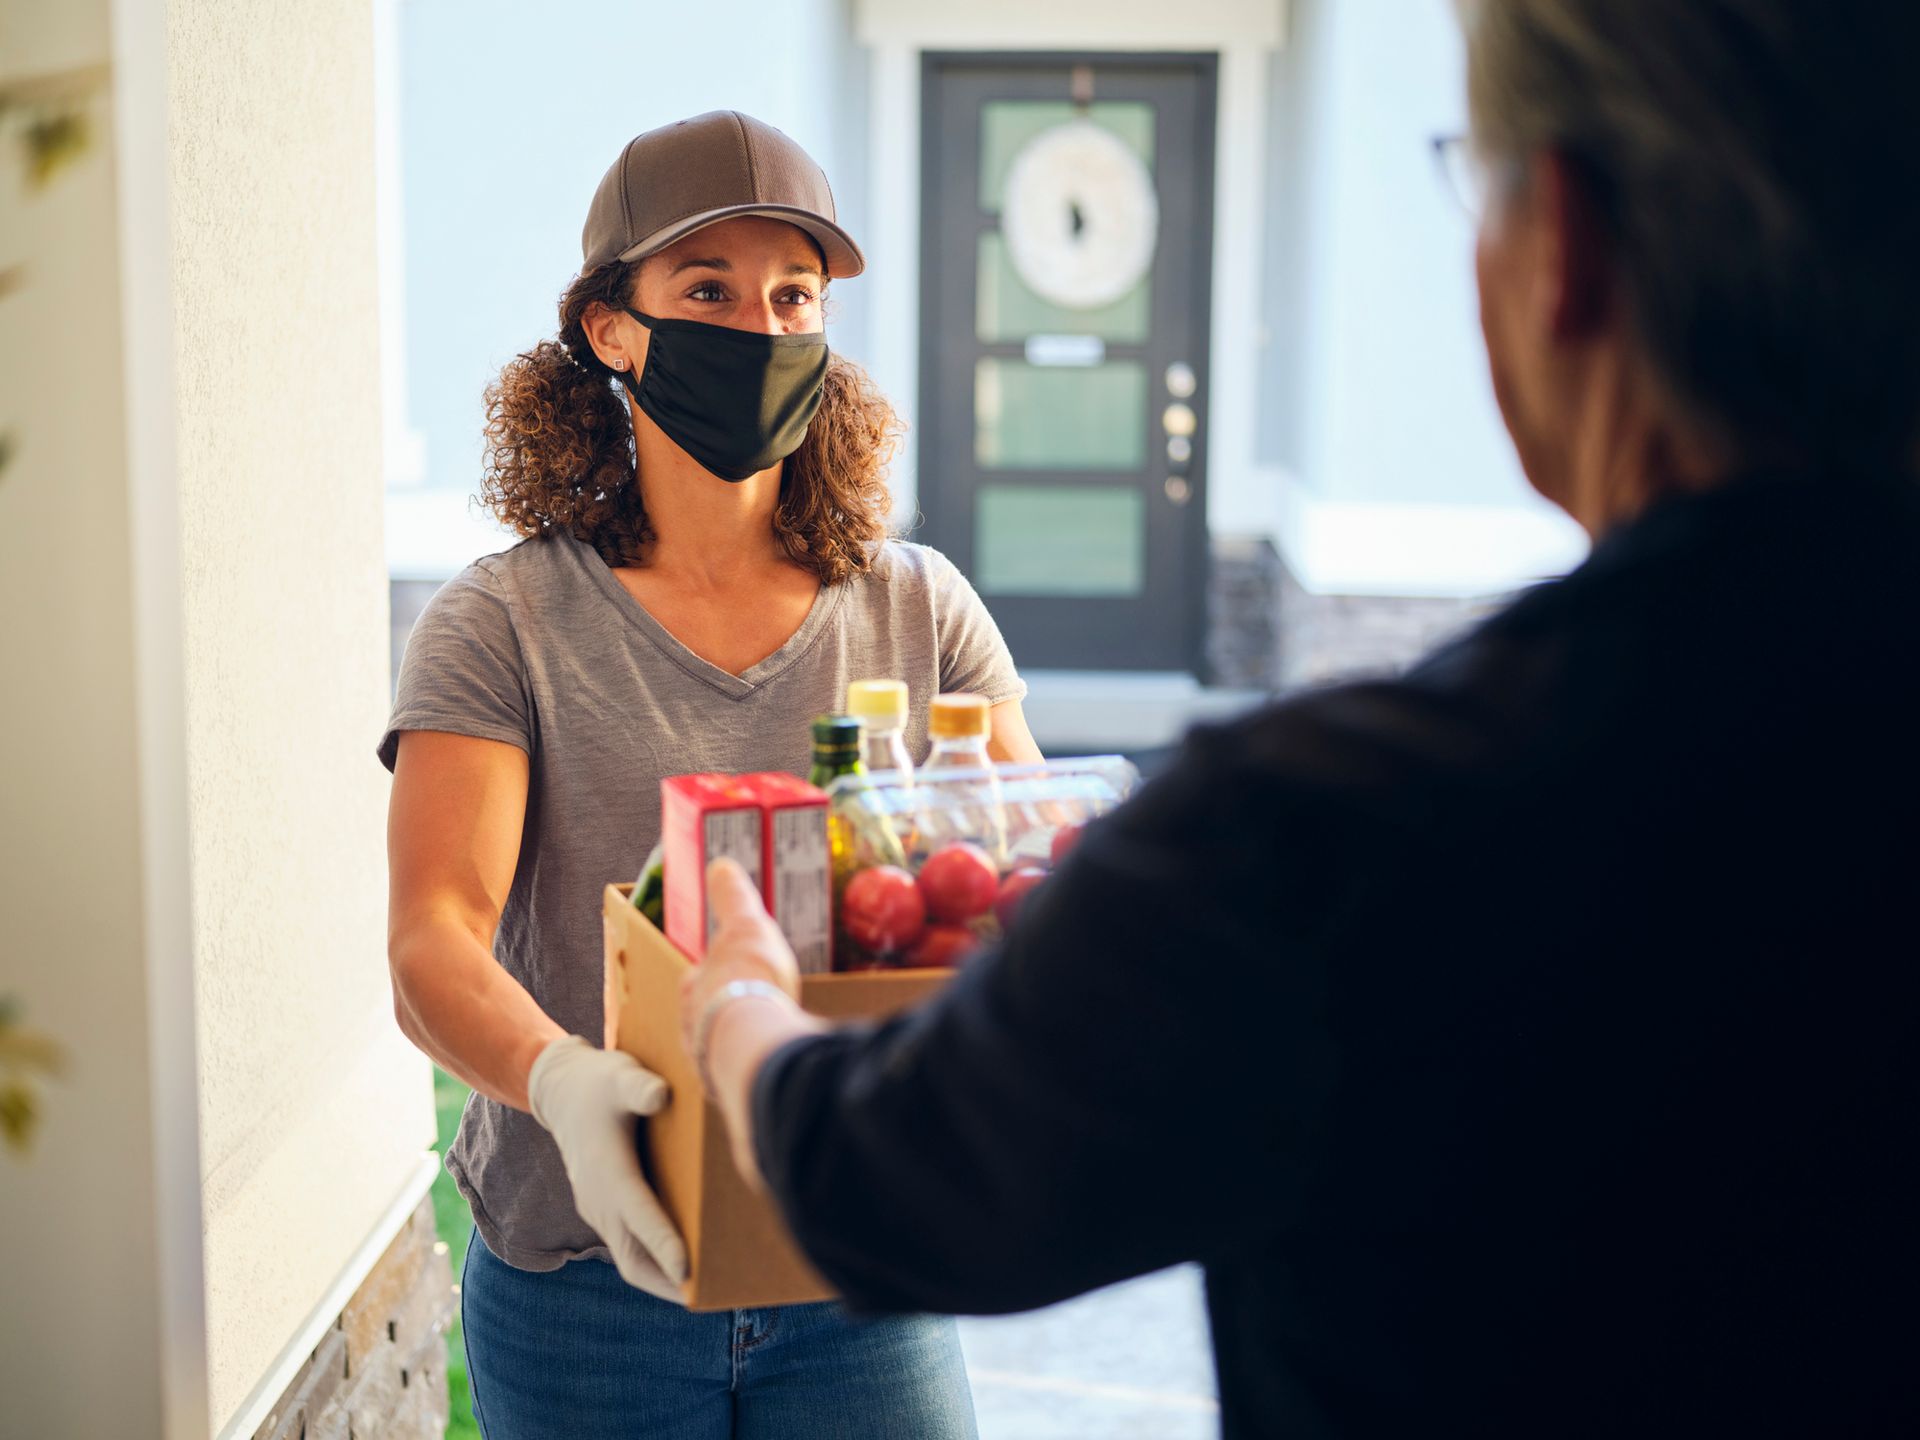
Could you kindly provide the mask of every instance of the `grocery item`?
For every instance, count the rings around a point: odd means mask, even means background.
[[[924,771],[968,772],[969,778],[946,791],[950,802],[946,809],[952,838],[970,841],[984,849],[998,866],[1006,859],[1006,823],[997,772],[986,747],[990,729],[990,706],[981,695],[954,694],[937,697],[930,708],[929,729],[934,743]]]
[[[968,926],[956,924],[937,924],[928,927],[903,958],[903,969],[935,969],[956,967],[982,948],[985,941]]]
[[[842,778],[829,787],[831,820],[849,840],[838,860],[840,878],[834,968],[844,970],[953,966],[998,937],[1050,872],[1056,847],[1062,855],[1087,821],[1117,806],[1131,793],[1139,778],[1133,766],[1120,757],[1105,756],[1014,766],[924,768],[912,780],[882,772]],[[999,800],[1005,855],[996,857],[967,836],[981,805],[982,781],[992,779]]]
[[[924,929],[927,912],[925,900],[912,874],[896,866],[880,865],[857,873],[848,884],[841,898],[842,927],[849,938],[862,950],[876,956],[888,956],[911,947]]]
[[[832,919],[832,874],[828,827],[828,801],[822,789],[788,774],[778,772],[754,776],[765,816],[766,906],[792,947],[801,974],[827,973],[831,967]]]
[[[977,846],[964,842],[946,845],[927,859],[916,878],[930,915],[940,921],[964,923],[986,912],[993,904],[999,891],[999,873],[991,857]]]
[[[914,769],[905,743],[904,732],[908,717],[908,688],[903,682],[892,680],[854,681],[848,688],[847,711],[862,725],[861,762],[867,773],[893,772],[910,782]]]
[[[637,877],[632,894],[632,904],[657,928],[665,931],[664,845],[657,842]]]
[[[1076,824],[1061,827],[1055,832],[1050,843],[1049,856],[1051,863],[1057,866],[1078,841],[1081,831],[1081,826]]]
[[[732,858],[745,869],[756,888],[764,891],[764,823],[758,800],[745,778],[711,774],[695,774],[663,779],[661,825],[668,938],[690,958],[697,959],[704,953],[710,932],[705,896],[706,867],[718,857]]]
[[[821,715],[812,722],[812,766],[808,779],[814,785],[824,788],[842,775],[863,773],[861,754],[862,725],[858,719],[849,715]]]
[[[832,876],[827,827],[827,798],[822,789],[780,772],[740,776],[695,773],[662,781],[662,836],[667,937],[691,959],[701,958],[711,937],[713,922],[706,905],[706,868],[723,855],[742,864],[795,954],[802,974],[827,972],[831,962]]]
[[[859,720],[849,715],[821,715],[811,723],[812,757],[809,781],[823,788],[842,776],[864,774],[860,754],[862,728]],[[845,821],[830,818],[828,830],[836,896],[853,871],[846,858],[851,847]]]
[[[1000,882],[998,892],[993,903],[994,913],[1003,930],[1011,925],[1030,891],[1047,878],[1048,871],[1031,864],[1023,864],[1007,874]]]

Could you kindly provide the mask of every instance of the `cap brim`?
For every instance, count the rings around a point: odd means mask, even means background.
[[[808,233],[820,246],[830,279],[855,277],[864,271],[864,255],[850,236],[831,221],[800,207],[748,203],[705,211],[684,218],[648,236],[614,257],[626,263],[652,255],[690,234],[722,220],[742,216],[758,216],[785,221]]]

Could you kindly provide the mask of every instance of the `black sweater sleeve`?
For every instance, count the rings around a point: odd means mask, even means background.
[[[1394,824],[1365,803],[1393,768],[1338,709],[1371,708],[1362,691],[1342,700],[1272,711],[1261,722],[1195,734],[1175,768],[1115,814],[1091,826],[1067,862],[1034,894],[1004,948],[974,960],[933,1003],[887,1023],[794,1042],[772,1056],[755,1083],[753,1110],[759,1163],[803,1248],[853,1303],[872,1308],[987,1313],[1031,1307],[1186,1259],[1214,1260],[1285,1223],[1333,1070],[1325,1029],[1321,937],[1352,899],[1361,852],[1376,853]]]

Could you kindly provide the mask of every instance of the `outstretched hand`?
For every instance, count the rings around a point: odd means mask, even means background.
[[[799,1009],[800,980],[796,958],[745,871],[734,861],[721,859],[707,869],[708,903],[715,925],[706,953],[683,980],[681,1014],[684,1044],[701,1069],[726,1122],[737,1167],[751,1184],[761,1183],[753,1149],[749,1096],[754,1078],[768,1054],[789,1039],[823,1029],[822,1023]],[[752,982],[751,988],[726,989],[737,982]]]

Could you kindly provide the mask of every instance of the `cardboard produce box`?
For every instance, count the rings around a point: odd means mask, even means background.
[[[704,1096],[698,1073],[680,1035],[680,986],[691,964],[630,902],[631,885],[609,885],[604,892],[605,978],[605,1046],[623,1050],[666,1079],[672,1093],[666,1107],[643,1123],[643,1160],[647,1175],[687,1244],[691,1270],[682,1295],[693,1311],[751,1308],[829,1299],[835,1293],[797,1250],[771,1198],[754,1190],[737,1170],[721,1114]],[[831,1020],[883,1018],[918,1002],[945,986],[953,972],[945,970],[900,970],[802,976],[801,1004],[810,1012]]]

